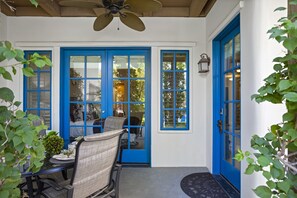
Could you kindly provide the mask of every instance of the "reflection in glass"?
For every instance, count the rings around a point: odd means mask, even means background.
[[[240,69],[236,69],[235,72],[235,100],[240,100],[241,98],[241,74]]]
[[[232,127],[233,121],[232,114],[233,116],[232,109],[233,111],[232,105],[233,107],[232,103],[228,103],[224,105],[224,130],[231,132],[232,132],[233,128]]]
[[[235,62],[236,66],[240,66],[240,61],[241,63],[240,56],[241,52],[240,45],[240,34],[239,34],[235,37],[234,41],[235,39]]]
[[[225,80],[225,101],[227,101],[232,100],[233,96],[232,97],[233,85],[233,75],[230,71],[228,74],[227,72],[224,76]]]
[[[120,117],[126,117],[128,110],[128,104],[121,103],[117,103],[113,105],[113,116]]]
[[[173,89],[174,87],[174,73],[172,72],[163,72],[163,80],[162,78],[163,89]]]
[[[232,65],[233,61],[233,40],[230,40],[229,42],[225,44],[224,49],[225,55],[224,53],[225,65],[225,71],[232,68],[233,64]]]
[[[232,140],[232,136],[228,134],[224,134],[224,159],[230,163],[231,165],[232,163],[232,147],[233,143]]]
[[[176,77],[176,88],[179,89],[183,89],[183,90],[187,89],[186,84],[186,73],[184,72],[177,72],[175,73]]]
[[[70,105],[70,121],[74,123],[76,122],[80,122],[78,123],[82,125],[84,124],[83,119],[84,121],[84,108],[82,104],[78,104],[72,103]]]
[[[87,78],[100,78],[102,74],[101,75],[102,69],[101,56],[87,56],[87,61],[86,65],[87,69]]]
[[[38,100],[38,96],[37,92],[27,92],[27,108],[37,108]]]
[[[164,53],[163,56],[163,61],[162,59],[163,66],[163,70],[171,70],[175,69],[173,67],[174,63],[173,65],[174,61],[174,54],[172,53]]]
[[[145,76],[145,57],[143,56],[130,56],[130,77],[135,78],[144,78]]]
[[[174,112],[171,110],[164,110],[163,113],[163,123],[162,123],[164,128],[173,128],[174,126]]]
[[[145,100],[145,80],[131,80],[130,83],[130,101],[133,102],[144,102]]]
[[[179,54],[176,54],[176,69],[179,70],[186,70],[186,62],[187,58],[186,54],[182,53],[182,54],[177,53]]]
[[[187,99],[186,96],[186,92],[184,91],[177,91],[176,94],[176,108],[186,108],[186,103]]]
[[[128,56],[114,56],[113,59],[113,77],[117,78],[120,77],[128,77]]]
[[[176,128],[185,128],[187,123],[186,110],[179,110],[177,111],[176,112],[176,117],[175,121],[176,125]]]
[[[84,127],[70,127],[70,138],[74,140],[76,137],[80,136],[84,136]]]
[[[84,58],[86,57],[83,56],[70,56],[70,78],[82,78],[86,75],[84,75],[85,62]]]
[[[145,109],[145,103],[140,103],[142,104],[130,104],[130,116],[132,116],[137,117],[140,121],[140,125],[142,125],[142,127],[145,123],[145,113],[144,115]]]
[[[50,114],[50,110],[40,110],[40,117],[44,120],[44,124],[48,126],[49,128],[50,126],[50,121],[51,115]]]
[[[234,115],[235,119],[235,133],[239,135],[240,135],[241,125],[241,104],[239,103],[235,103],[235,117]]]
[[[128,80],[114,80],[113,83],[113,101],[116,102],[124,102],[128,101]]]
[[[50,92],[48,91],[44,92],[40,92],[40,108],[50,108]]]
[[[70,101],[83,101],[84,99],[84,81],[82,80],[70,80],[70,91],[69,89],[70,95]]]
[[[38,111],[36,110],[27,110],[27,115],[31,114],[34,115],[38,115]]]
[[[27,89],[30,90],[36,90],[38,85],[38,76],[36,75],[29,78],[25,78],[27,79]]]
[[[165,91],[161,94],[163,94],[163,104],[164,108],[174,108],[174,92],[170,91]]]
[[[240,148],[240,137],[236,137],[235,135],[234,139],[235,137],[235,150],[234,150],[236,154]],[[236,160],[234,160],[235,164],[235,166],[239,171],[240,169],[240,162]],[[234,159],[235,155],[235,153],[233,157]]]
[[[48,72],[40,72],[40,82],[39,80],[40,85],[40,89],[43,90],[50,90],[50,73]]]
[[[86,83],[86,100],[89,101],[101,101],[101,80],[87,80]]]
[[[95,120],[100,118],[101,116],[101,105],[99,104],[88,103],[86,107],[87,125],[93,125]]]

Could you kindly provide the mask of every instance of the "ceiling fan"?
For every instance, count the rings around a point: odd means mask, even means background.
[[[145,26],[141,19],[139,18],[137,14],[148,12],[152,12],[157,10],[162,7],[162,3],[157,0],[63,0],[58,3],[62,6],[75,7],[93,8],[94,12],[96,13],[97,17],[93,25],[94,31],[99,31],[103,29],[113,20],[114,16],[119,16],[122,23],[131,28],[137,31],[145,31]]]

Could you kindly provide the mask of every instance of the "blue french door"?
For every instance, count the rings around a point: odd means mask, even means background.
[[[240,147],[241,137],[241,118],[240,114],[241,110],[241,102],[240,104],[241,96],[241,87],[240,50],[240,31],[239,27],[237,27],[229,32],[230,33],[221,40],[221,72],[220,76],[221,81],[220,108],[220,119],[219,123],[220,129],[220,139],[221,143],[220,156],[220,170],[221,174],[228,180],[238,189],[240,189],[240,163],[233,158]]]
[[[77,137],[89,135],[104,132],[103,124],[104,120],[107,116],[117,116],[127,118],[123,127],[128,129],[128,134],[124,134],[122,141],[124,148],[122,157],[122,161],[128,163],[150,163],[150,124],[150,99],[150,82],[150,49],[146,48],[135,48],[131,49],[123,48],[110,48],[106,49],[96,48],[63,48],[61,51],[61,111],[60,128],[66,145]]]

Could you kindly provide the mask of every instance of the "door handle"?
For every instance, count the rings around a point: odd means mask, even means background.
[[[219,132],[222,133],[223,129],[223,127],[222,120],[218,120],[217,123],[217,127],[219,128]]]

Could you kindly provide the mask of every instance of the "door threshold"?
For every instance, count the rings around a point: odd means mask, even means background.
[[[239,191],[227,180],[222,176],[220,175],[213,175],[213,176],[215,179],[219,184],[225,191],[228,195],[231,198],[240,198],[240,191]]]

